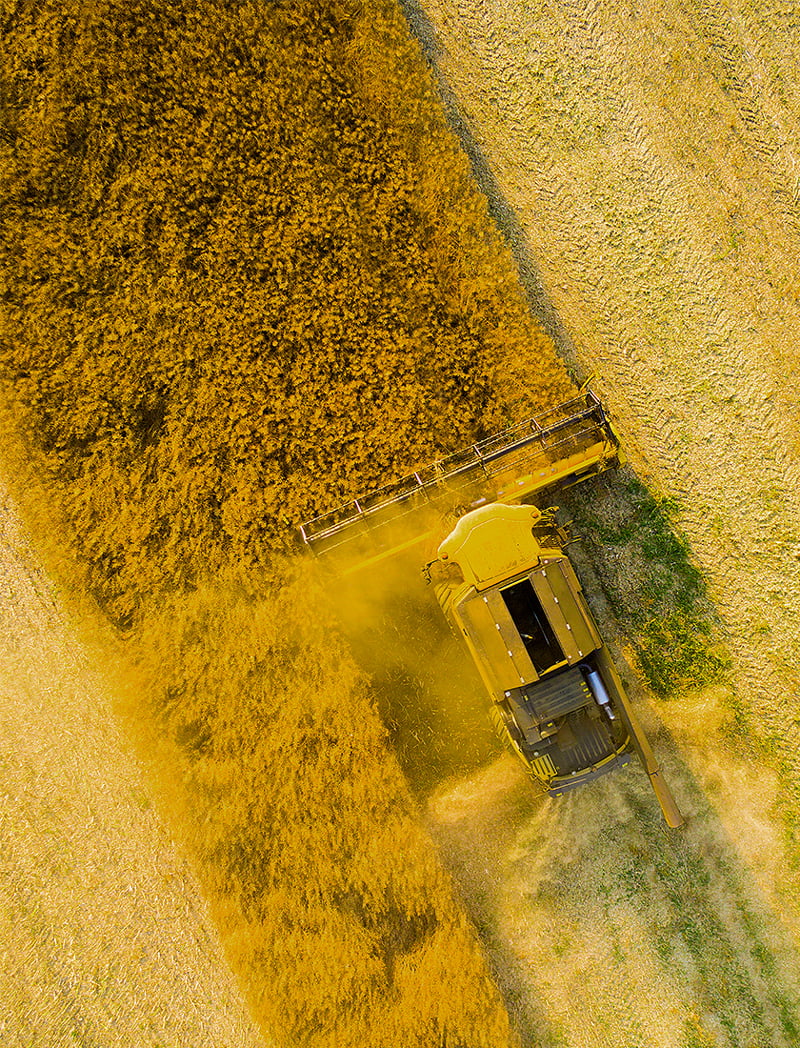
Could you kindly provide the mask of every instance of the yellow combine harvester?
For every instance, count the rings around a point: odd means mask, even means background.
[[[492,716],[503,738],[551,795],[557,796],[629,762],[633,754],[639,755],[669,827],[678,827],[684,822],[630,704],[565,550],[570,538],[555,522],[555,508],[539,509],[528,501],[621,464],[622,458],[618,440],[595,394],[588,392],[542,415],[535,417],[302,526],[302,539],[316,552],[338,561],[341,571],[352,571],[426,541],[437,553],[423,568],[452,627],[465,641],[492,699]]]

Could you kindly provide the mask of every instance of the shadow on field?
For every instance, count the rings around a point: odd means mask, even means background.
[[[731,725],[734,714],[725,695],[710,710],[700,702],[697,717],[679,742],[670,727],[678,693],[724,679],[724,654],[715,648],[715,616],[701,580],[669,522],[667,512],[627,469],[561,496],[587,537],[570,551],[606,638],[621,636],[633,644],[657,694],[670,701],[658,706],[617,650],[617,662],[688,823],[684,831],[668,831],[642,769],[637,764],[556,800],[543,795],[512,756],[504,754],[488,722],[488,697],[465,648],[450,633],[433,594],[419,575],[421,556],[413,554],[352,575],[337,586],[336,601],[357,659],[369,674],[398,757],[482,941],[516,1027],[525,1044],[568,1045],[584,1043],[576,1031],[607,1025],[608,1044],[677,1045],[796,1045],[800,1039],[796,961],[788,935],[727,831],[704,763],[712,753],[715,774],[757,779],[757,768],[733,751]],[[742,795],[740,817],[752,821],[753,833],[771,833],[769,795]],[[604,1007],[616,1000],[613,1022]]]
[[[418,41],[434,79],[449,127],[457,137],[470,163],[476,182],[487,199],[489,212],[512,252],[526,298],[535,317],[553,341],[561,358],[583,380],[573,342],[562,324],[542,283],[523,228],[514,210],[509,204],[460,107],[457,98],[439,69],[436,35],[433,25],[418,0],[400,0],[400,4],[412,32]]]

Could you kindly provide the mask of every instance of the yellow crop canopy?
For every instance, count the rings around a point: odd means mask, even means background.
[[[460,519],[453,531],[437,549],[440,560],[457,563],[466,581],[480,591],[497,582],[511,577],[536,565],[542,549],[531,531],[542,515],[536,507],[524,505],[507,505],[495,503],[470,512]]]

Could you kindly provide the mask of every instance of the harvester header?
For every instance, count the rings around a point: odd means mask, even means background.
[[[588,391],[539,415],[524,420],[461,451],[433,463],[305,523],[300,529],[303,541],[316,553],[345,552],[370,563],[424,540],[436,530],[443,514],[456,510],[462,512],[490,502],[514,503],[549,488],[563,488],[623,462],[619,441],[595,393]]]

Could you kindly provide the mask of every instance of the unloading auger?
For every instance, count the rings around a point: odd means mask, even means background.
[[[555,507],[540,509],[532,502],[624,462],[618,439],[597,397],[590,390],[575,398],[302,525],[303,542],[348,573],[425,542],[436,551],[423,569],[452,628],[464,639],[492,699],[491,716],[502,738],[549,793],[555,797],[630,762],[638,754],[669,827],[680,827],[684,821],[630,703],[565,550],[571,540],[566,530],[555,523]]]

